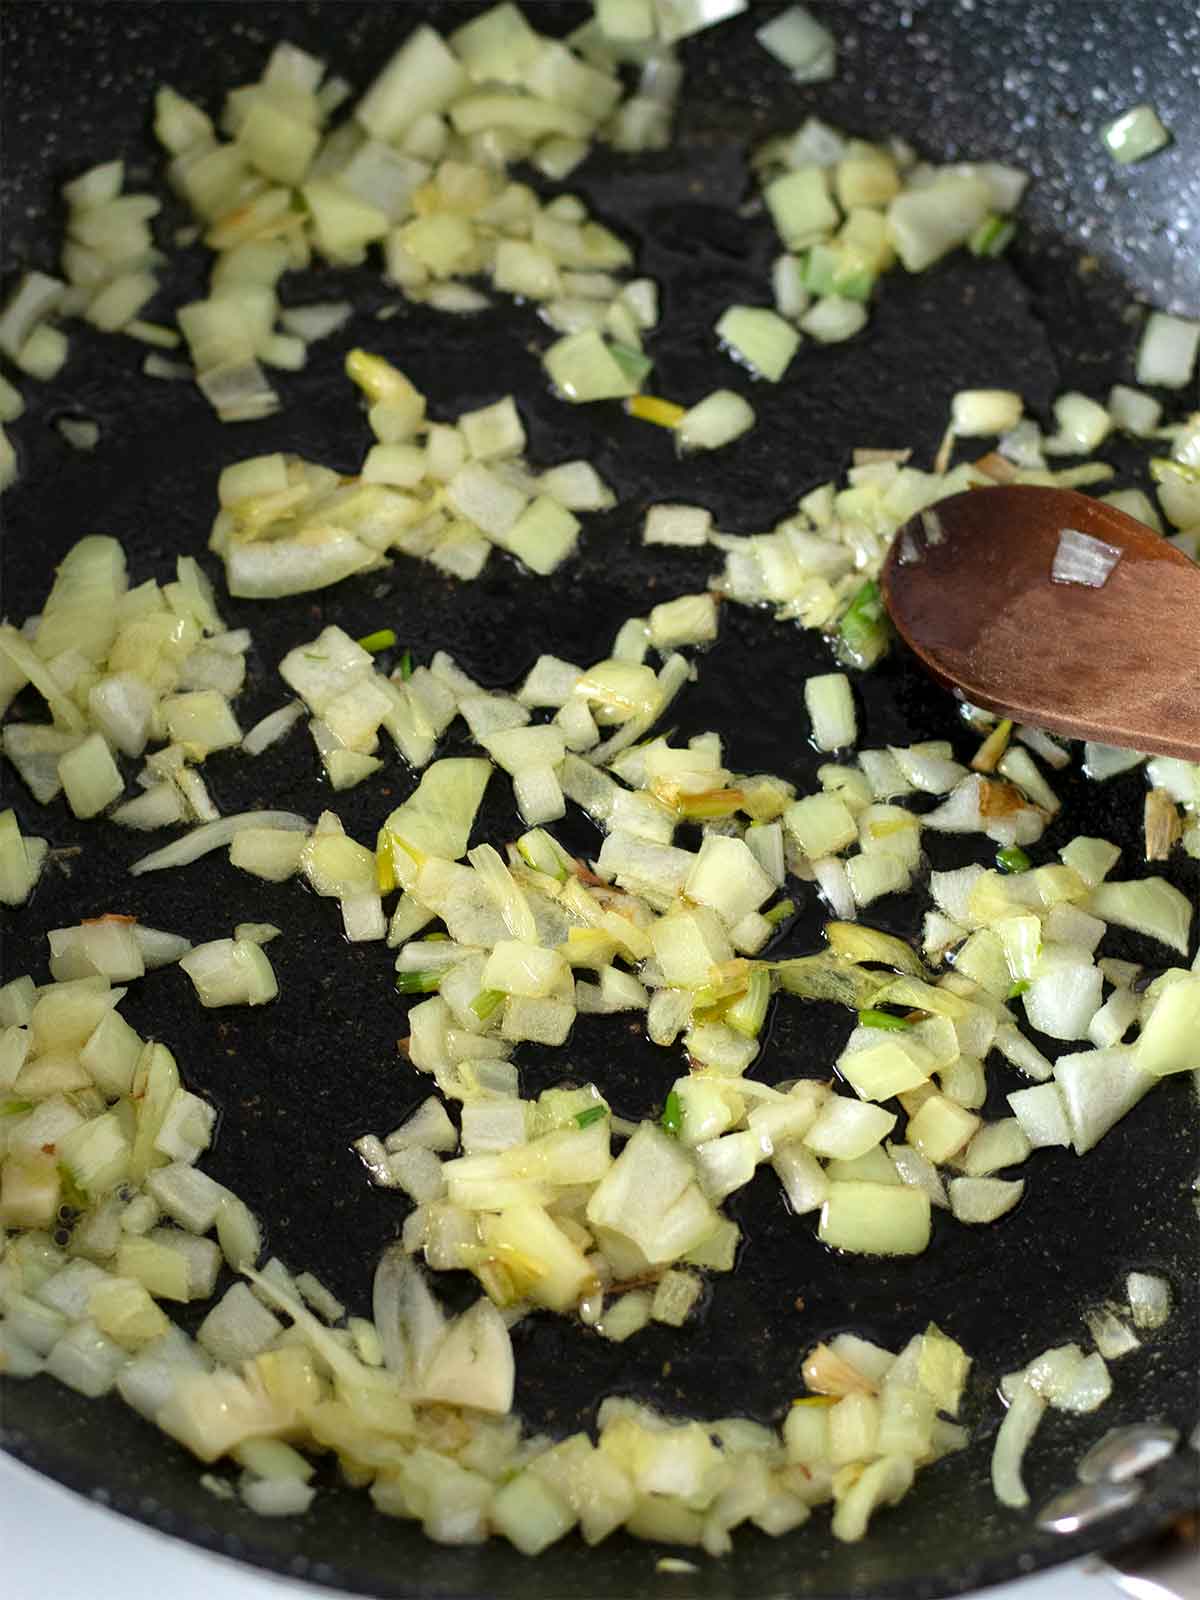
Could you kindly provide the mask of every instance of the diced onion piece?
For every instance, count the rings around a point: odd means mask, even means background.
[[[864,1182],[834,1182],[821,1209],[818,1236],[825,1244],[854,1253],[885,1255],[917,1255],[927,1248],[930,1235],[930,1198],[922,1189]]]
[[[105,917],[77,927],[52,930],[47,935],[51,953],[50,968],[52,976],[60,981],[100,974],[115,982],[124,982],[144,975],[145,965],[140,947],[134,936],[132,923],[124,919]]]
[[[239,1493],[246,1506],[258,1516],[284,1516],[301,1515],[309,1509],[316,1494],[316,1488],[297,1477],[262,1478],[248,1477],[242,1482]]]
[[[1021,1198],[1025,1186],[1023,1180],[1010,1181],[987,1177],[963,1177],[951,1179],[949,1186],[949,1196],[952,1213],[958,1221],[969,1224],[986,1224],[994,1221],[1012,1209]]]
[[[815,165],[802,165],[773,180],[762,194],[785,247],[790,251],[801,250],[830,235],[841,220],[838,209],[829,192],[829,178],[825,168]]]
[[[92,818],[119,797],[124,790],[124,781],[104,737],[97,731],[58,759],[58,773],[64,792],[74,814],[82,818]]]
[[[167,696],[160,704],[158,709],[172,743],[184,746],[193,753],[193,759],[201,759],[212,751],[229,748],[241,742],[242,734],[226,698],[215,689]]]
[[[659,37],[663,44],[670,45],[746,11],[750,0],[655,0]]]
[[[795,81],[806,84],[827,81],[836,74],[836,44],[833,36],[803,5],[793,5],[758,30],[755,35],[761,46],[790,70]]]
[[[1000,390],[965,390],[955,393],[952,402],[951,423],[955,434],[961,437],[999,435],[1008,433],[1017,426],[1022,417],[1023,403],[1021,396],[1015,392]]]
[[[776,259],[772,269],[772,286],[777,312],[791,321],[797,321],[809,306],[811,297],[805,282],[803,258],[789,253],[784,253]]]
[[[840,798],[834,794],[819,794],[805,797],[790,804],[783,815],[784,826],[811,860],[837,854],[858,839],[858,830],[854,817]]]
[[[0,316],[0,351],[16,362],[31,333],[58,305],[66,289],[64,282],[35,271],[24,274]]]
[[[1122,114],[1103,128],[1102,138],[1114,160],[1123,165],[1139,161],[1157,152],[1171,142],[1171,135],[1162,123],[1152,105],[1141,104]]]
[[[665,602],[652,608],[648,618],[650,638],[655,648],[665,651],[681,645],[710,643],[716,639],[718,631],[718,613],[715,599],[709,592],[682,596],[672,602]]]
[[[279,319],[282,326],[290,333],[308,343],[322,339],[337,331],[347,323],[353,314],[353,306],[348,300],[310,304],[282,310]]]
[[[246,360],[206,370],[197,375],[197,384],[223,422],[259,420],[274,413],[280,406],[279,398],[255,360]]]
[[[820,343],[829,344],[843,342],[855,336],[866,325],[868,314],[866,307],[855,300],[835,295],[826,295],[819,299],[800,317],[798,325],[802,331]]]
[[[201,1004],[206,1007],[217,1007],[236,1004],[259,1005],[276,998],[278,988],[270,962],[259,944],[245,940],[222,939],[194,947],[179,963],[192,981]]]
[[[298,701],[293,701],[266,716],[245,734],[242,740],[242,747],[248,755],[256,756],[281,739],[305,715],[305,707]]]
[[[922,1189],[929,1197],[931,1204],[947,1209],[949,1203],[945,1188],[935,1166],[918,1151],[910,1146],[888,1143],[886,1151],[903,1183]]]
[[[1081,1155],[1091,1148],[1160,1081],[1138,1065],[1132,1047],[1115,1046],[1106,1049],[1086,1051],[1059,1057],[1054,1066],[1054,1078],[1062,1091],[1076,1153]]]
[[[429,113],[441,111],[468,87],[469,80],[462,66],[435,31],[423,25],[413,31],[380,73],[355,109],[355,117],[371,136],[385,142],[392,140]]]
[[[1149,437],[1159,425],[1162,414],[1162,406],[1150,396],[1128,386],[1114,385],[1110,391],[1107,402],[1107,410],[1115,427],[1136,437]]]
[[[816,882],[831,911],[839,918],[849,922],[857,916],[857,905],[845,865],[837,856],[814,859],[811,864]]]
[[[1053,815],[1061,809],[1060,801],[1027,752],[1011,746],[997,764],[998,773],[1022,790],[1034,803]]]
[[[857,906],[862,907],[886,894],[904,892],[911,882],[911,873],[908,864],[900,855],[883,850],[853,856],[847,863],[846,869]]]
[[[676,432],[681,451],[721,448],[746,432],[755,425],[756,418],[753,409],[743,397],[730,390],[716,390],[689,409],[677,425]]]
[[[1052,767],[1060,769],[1068,765],[1070,761],[1070,754],[1054,739],[1042,730],[1021,725],[1016,731],[1016,738],[1031,749]]]
[[[1172,1304],[1171,1286],[1159,1275],[1135,1271],[1128,1274],[1126,1281],[1126,1291],[1135,1326],[1140,1329],[1153,1330],[1165,1324],[1171,1314]]]
[[[134,875],[188,864],[215,850],[228,846],[243,828],[281,829],[308,832],[312,826],[307,820],[293,813],[277,811],[250,811],[205,824],[179,839],[134,863],[129,870]]]
[[[849,680],[844,674],[835,673],[808,678],[805,684],[805,699],[813,729],[813,741],[819,750],[830,751],[848,748],[857,741],[857,728],[855,708]]]
[[[948,174],[940,176],[925,188],[909,188],[891,202],[887,214],[889,231],[902,264],[910,272],[922,271],[949,251],[964,243],[992,210],[992,194],[988,183],[978,176]]]
[[[565,398],[575,403],[583,403],[606,399],[627,397],[636,393],[639,385],[617,358],[598,330],[590,328],[565,336],[550,348],[542,358],[543,365],[557,391]]]
[[[1044,441],[1044,448],[1047,454],[1087,454],[1096,449],[1111,430],[1113,420],[1102,405],[1077,392],[1069,392],[1059,397],[1054,404],[1055,417],[1058,423],[1058,433]]]
[[[737,359],[755,373],[771,382],[781,380],[801,340],[798,332],[773,310],[737,304],[729,308],[715,325],[718,337]]]
[[[1141,1347],[1141,1342],[1127,1325],[1117,1316],[1112,1308],[1106,1305],[1094,1308],[1084,1313],[1084,1320],[1095,1344],[1098,1356],[1105,1362],[1117,1359]]]
[[[855,1542],[865,1535],[870,1517],[878,1506],[896,1504],[911,1488],[915,1471],[913,1458],[900,1454],[887,1454],[873,1461],[860,1474],[848,1476],[844,1485],[835,1477],[834,1493],[836,1504],[832,1524],[835,1537],[848,1542]]]
[[[58,374],[65,363],[69,352],[67,337],[58,329],[45,324],[39,324],[32,332],[21,349],[16,363],[21,370],[40,381],[48,381]]]
[[[1071,1145],[1071,1130],[1061,1089],[1056,1082],[1048,1082],[1008,1094],[1007,1099],[1032,1148]]]
[[[0,424],[6,424],[16,420],[23,414],[25,407],[24,400],[20,393],[7,379],[0,375]]]
[[[1147,321],[1137,354],[1136,377],[1139,384],[1177,389],[1185,387],[1191,378],[1200,344],[1200,321],[1193,321],[1153,311]]]
[[[895,1127],[896,1115],[879,1106],[836,1095],[826,1102],[812,1125],[803,1136],[803,1143],[821,1158],[854,1161],[876,1147]]]
[[[838,1071],[863,1100],[881,1101],[918,1087],[928,1081],[933,1059],[927,1056],[924,1063],[914,1059],[914,1054],[893,1040],[884,1037],[881,1043],[845,1052],[837,1063]]]
[[[1193,907],[1186,895],[1162,878],[1155,877],[1126,882],[1105,882],[1095,887],[1084,908],[1104,920],[1160,940],[1186,958],[1188,951]]]
[[[942,1164],[958,1154],[974,1136],[981,1124],[979,1118],[942,1095],[934,1094],[925,1098],[918,1111],[908,1119],[907,1140],[934,1165]]]
[[[643,527],[642,542],[648,545],[656,544],[689,547],[702,547],[706,544],[713,525],[712,512],[698,506],[659,504],[648,508]]]
[[[40,875],[49,847],[45,839],[22,835],[14,812],[9,809],[0,814],[0,903],[14,907],[21,905],[27,900]]]
[[[146,272],[126,272],[112,279],[90,300],[85,313],[86,320],[103,331],[114,332],[124,328],[152,298],[158,286],[153,274]]]
[[[1106,746],[1088,741],[1084,748],[1084,770],[1086,775],[1094,781],[1103,781],[1143,762],[1146,758],[1144,754],[1133,750]]]
[[[1200,1038],[1200,975],[1184,978],[1164,989],[1158,997],[1133,1049],[1135,1062],[1145,1071],[1159,1077],[1195,1068],[1199,1062],[1197,1043]]]

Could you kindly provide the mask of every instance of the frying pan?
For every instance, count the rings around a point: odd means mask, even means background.
[[[805,346],[779,389],[753,388],[760,425],[733,448],[681,464],[665,436],[607,406],[573,409],[549,397],[530,346],[549,342],[532,311],[505,304],[465,319],[373,311],[396,302],[372,270],[289,281],[292,302],[349,294],[358,309],[349,337],[396,359],[442,416],[515,392],[538,465],[586,454],[619,491],[620,509],[588,519],[580,555],[547,581],[494,558],[481,582],[464,587],[410,561],[277,606],[222,602],[228,623],[254,629],[243,726],[281,702],[274,666],[284,650],[335,619],[354,636],[391,625],[420,660],[442,646],[486,685],[510,685],[542,650],[586,662],[604,655],[619,620],[704,582],[710,557],[638,547],[645,505],[672,498],[711,505],[722,529],[768,528],[807,487],[845,469],[853,446],[910,446],[930,461],[954,390],[971,383],[1018,389],[1038,413],[1068,386],[1102,394],[1131,370],[1130,300],[1200,313],[1200,22],[1187,0],[1148,6],[866,0],[814,7],[841,42],[837,81],[799,90],[752,39],[773,4],[685,44],[688,84],[675,150],[632,160],[596,153],[569,184],[637,244],[641,268],[664,286],[664,329],[653,341],[656,392],[691,401],[721,384],[750,385],[714,348],[711,325],[730,301],[762,302],[774,241],[763,217],[741,217],[747,148],[812,111],[868,137],[901,133],[934,159],[1007,158],[1035,174],[1018,244],[1003,263],[951,259],[919,278],[889,277],[866,334],[842,348]],[[1111,1425],[1154,1418],[1193,1428],[1200,1333],[1194,1091],[1178,1076],[1150,1097],[1083,1162],[1061,1149],[1036,1154],[1022,1206],[996,1226],[974,1232],[937,1217],[932,1248],[913,1262],[831,1258],[765,1181],[731,1201],[746,1238],[738,1273],[712,1282],[702,1314],[682,1333],[654,1327],[620,1348],[546,1316],[517,1327],[518,1406],[530,1425],[559,1435],[589,1423],[603,1394],[635,1394],[669,1411],[779,1419],[796,1389],[800,1357],[817,1339],[848,1328],[895,1346],[932,1317],[974,1355],[970,1450],[920,1474],[915,1492],[854,1548],[833,1544],[823,1517],[779,1542],[752,1533],[693,1575],[656,1576],[657,1549],[618,1537],[589,1553],[572,1538],[530,1563],[498,1541],[473,1549],[436,1548],[324,1474],[312,1512],[300,1521],[267,1522],[201,1488],[196,1463],[116,1401],[87,1402],[43,1379],[5,1386],[1,1442],[39,1470],[150,1525],[257,1565],[370,1595],[633,1597],[669,1586],[681,1596],[930,1596],[960,1592],[1141,1536],[1196,1500],[1196,1457],[1184,1452],[1155,1472],[1139,1505],[1068,1540],[996,1505],[986,1479],[999,1377],[1048,1345],[1083,1336],[1080,1311],[1110,1295],[1133,1266],[1166,1273],[1178,1308],[1163,1332],[1114,1367],[1115,1395],[1095,1417],[1049,1417],[1027,1462],[1034,1505],[1070,1483],[1081,1449]],[[276,921],[281,1001],[261,1011],[200,1012],[179,970],[155,972],[128,993],[125,1016],[175,1049],[187,1081],[220,1107],[220,1129],[208,1167],[268,1220],[270,1249],[363,1311],[375,1258],[399,1230],[406,1203],[368,1187],[349,1141],[394,1126],[427,1090],[395,1051],[405,1026],[382,947],[344,945],[331,907],[293,886],[252,883],[215,857],[181,872],[127,878],[146,840],[33,803],[7,770],[8,803],[59,851],[29,907],[5,921],[7,972],[44,971],[44,930],[112,910],[204,940],[247,918]],[[36,611],[56,561],[85,532],[119,535],[139,581],[204,548],[219,468],[248,454],[286,448],[353,471],[370,440],[340,367],[343,337],[317,346],[304,373],[281,376],[283,414],[253,425],[218,426],[193,386],[142,380],[139,349],[73,324],[71,360],[16,427],[24,475],[6,499],[7,615]],[[58,183],[98,160],[124,155],[134,190],[156,178],[147,106],[162,81],[214,107],[224,87],[256,77],[271,43],[289,37],[361,86],[416,19],[465,21],[478,5],[43,3],[4,9],[4,268],[54,267]],[[680,735],[722,728],[731,764],[816,784],[798,710],[804,675],[829,668],[821,640],[728,606],[719,641],[671,715]],[[523,1047],[523,1092],[594,1077],[623,1115],[655,1114],[678,1065],[619,1018],[587,1019],[562,1053]],[[858,686],[865,744],[950,736],[968,754],[951,702],[898,651]],[[255,761],[219,754],[204,769],[222,811],[283,802],[314,817],[329,800],[301,732]],[[1093,788],[1073,771],[1055,779],[1065,810],[1033,853],[1042,861],[1076,831],[1115,839],[1128,875],[1140,874],[1141,774]],[[776,1009],[760,1070],[771,1080],[826,1071],[848,1028],[843,1012],[791,1003]],[[1176,143],[1150,163],[1118,171],[1098,144],[1097,125],[1141,99],[1153,99]],[[334,802],[350,833],[366,839],[413,781],[398,761]],[[94,456],[72,453],[50,423],[63,415],[94,417],[103,433]],[[817,949],[821,912],[808,891],[780,953]],[[203,263],[185,254],[165,274],[164,306],[201,290]],[[915,896],[873,905],[870,921],[910,936],[919,922]],[[517,821],[497,782],[481,820],[489,838],[511,837]],[[543,31],[565,31],[587,8],[545,3],[532,8]],[[973,846],[926,836],[935,868],[970,860]],[[1195,899],[1200,869],[1177,854],[1164,873]],[[1112,953],[1164,962],[1145,942],[1109,937]],[[1004,1113],[1005,1069],[995,1068],[987,1112]],[[438,1289],[464,1304],[474,1287],[448,1276]],[[572,843],[594,855],[596,835],[575,822]]]

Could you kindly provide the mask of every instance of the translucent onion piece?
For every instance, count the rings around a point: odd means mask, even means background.
[[[1114,160],[1124,165],[1139,161],[1156,152],[1171,142],[1171,136],[1160,120],[1153,106],[1142,104],[1124,113],[1104,128],[1102,137]]]
[[[1046,1403],[1022,1376],[1018,1382],[997,1436],[992,1459],[992,1479],[994,1491],[1001,1503],[1016,1508],[1026,1506],[1030,1501],[1021,1474],[1022,1459],[1046,1409]]]
[[[1064,528],[1060,532],[1051,573],[1052,581],[1063,584],[1071,584],[1095,588],[1103,587],[1121,559],[1122,553],[1119,548],[1074,529]]]
[[[248,755],[256,756],[283,737],[304,714],[304,707],[299,701],[293,701],[269,714],[247,732],[242,741],[242,747]]]
[[[268,810],[241,813],[202,825],[183,837],[139,860],[129,868],[132,875],[186,865],[230,843],[238,832],[246,828],[269,828],[307,832],[312,826],[308,820],[294,813]]]

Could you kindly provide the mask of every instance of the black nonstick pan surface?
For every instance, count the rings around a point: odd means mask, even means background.
[[[546,581],[495,557],[481,582],[462,586],[412,562],[276,606],[223,601],[226,620],[254,631],[242,726],[281,703],[278,657],[334,620],[356,636],[390,625],[419,660],[444,647],[486,685],[511,685],[543,650],[583,662],[605,655],[620,620],[704,583],[712,555],[640,549],[644,507],[672,498],[709,505],[725,530],[762,531],[814,484],[845,470],[854,446],[909,446],[928,465],[958,387],[1013,387],[1044,417],[1058,392],[1131,380],[1138,302],[1200,315],[1200,21],[1186,0],[1134,8],[1108,2],[814,4],[840,38],[837,81],[799,90],[752,38],[774,3],[686,43],[688,82],[676,149],[640,159],[595,154],[568,184],[636,245],[640,268],[663,286],[654,390],[689,402],[725,383],[751,394],[760,425],[729,450],[680,463],[666,435],[605,406],[572,409],[549,396],[532,348],[550,340],[529,307],[442,318],[404,305],[387,321],[372,314],[397,300],[372,269],[286,280],[289,302],[351,296],[356,320],[280,383],[286,409],[261,424],[219,426],[194,387],[142,379],[142,348],[71,325],[72,359],[16,426],[23,479],[5,498],[5,614],[18,620],[38,608],[57,560],[84,533],[107,532],[124,540],[135,580],[169,575],[177,553],[204,551],[221,467],[251,454],[283,448],[355,471],[371,439],[340,365],[348,343],[367,344],[406,369],[441,418],[515,392],[538,465],[588,455],[618,492],[620,509],[588,519],[579,555]],[[833,1544],[823,1517],[779,1542],[753,1533],[693,1575],[656,1575],[657,1549],[617,1537],[592,1552],[571,1538],[531,1563],[503,1545],[441,1549],[326,1476],[309,1516],[268,1522],[202,1488],[197,1464],[116,1401],[88,1402],[46,1380],[4,1385],[0,1443],[45,1473],[159,1529],[267,1568],[377,1596],[824,1596],[932,1596],[961,1592],[1140,1536],[1197,1501],[1197,1456],[1185,1451],[1156,1472],[1138,1506],[1070,1540],[1054,1539],[993,1500],[986,1465],[1000,1414],[995,1381],[1046,1346],[1085,1336],[1080,1312],[1114,1293],[1134,1266],[1167,1274],[1178,1308],[1163,1332],[1114,1366],[1114,1398],[1091,1418],[1048,1417],[1027,1462],[1035,1506],[1071,1482],[1078,1454],[1108,1426],[1157,1418],[1190,1432],[1200,1410],[1200,1237],[1192,1191],[1200,1153],[1196,1092],[1184,1074],[1153,1094],[1085,1160],[1046,1150],[1028,1164],[1026,1199],[998,1225],[974,1232],[939,1217],[929,1252],[901,1264],[829,1256],[765,1178],[730,1203],[746,1237],[738,1273],[714,1280],[703,1313],[681,1333],[654,1327],[621,1347],[551,1317],[533,1316],[517,1328],[518,1406],[531,1425],[562,1434],[589,1423],[603,1394],[628,1392],[675,1412],[781,1419],[813,1342],[847,1328],[895,1346],[933,1318],[974,1355],[970,1451],[921,1474],[913,1494],[854,1548]],[[116,910],[200,940],[227,935],[238,920],[272,920],[286,931],[271,947],[282,998],[262,1011],[201,1012],[177,969],[149,974],[122,1004],[133,1025],[171,1045],[188,1082],[221,1108],[220,1132],[207,1167],[267,1219],[270,1249],[365,1312],[377,1254],[398,1233],[406,1202],[369,1187],[349,1141],[394,1126],[428,1091],[395,1050],[405,1016],[381,945],[346,946],[329,903],[237,874],[218,856],[180,872],[128,878],[147,841],[106,824],[78,824],[61,804],[39,809],[7,768],[5,803],[59,851],[29,907],[4,919],[6,975],[44,971],[44,930]],[[215,110],[225,87],[252,80],[280,37],[316,52],[361,88],[416,19],[458,24],[478,5],[64,3],[42,0],[3,10],[3,271],[55,267],[60,183],[96,161],[124,156],[132,189],[163,186],[148,127],[153,88],[166,81]],[[780,387],[754,386],[716,350],[711,325],[730,301],[765,302],[774,235],[762,216],[742,217],[748,148],[812,111],[867,138],[901,133],[933,159],[1009,159],[1035,174],[1018,245],[1003,262],[952,258],[919,278],[888,277],[866,333],[841,348],[804,347]],[[681,735],[718,727],[735,769],[775,771],[812,788],[820,758],[804,742],[802,680],[830,663],[820,639],[728,606],[719,639],[670,716]],[[338,797],[323,789],[308,737],[300,730],[258,760],[218,754],[204,771],[223,812],[279,803],[313,816],[328,804],[364,840],[413,783],[397,758],[372,780]],[[679,1065],[621,1019],[587,1019],[561,1053],[522,1047],[523,1092],[592,1077],[623,1115],[655,1114]],[[948,736],[970,754],[951,702],[899,651],[858,685],[864,745]],[[1055,779],[1065,810],[1031,854],[1040,862],[1080,831],[1121,843],[1123,876],[1141,875],[1141,773],[1091,787],[1074,770]],[[797,1003],[778,1007],[759,1069],[770,1080],[826,1071],[849,1027],[845,1013]],[[1144,165],[1118,170],[1098,142],[1101,123],[1148,98],[1174,133],[1174,146]],[[203,261],[186,254],[164,271],[163,312],[201,290]],[[778,953],[818,949],[821,912],[810,890]],[[911,935],[920,921],[916,897],[877,901],[866,920]],[[92,456],[71,451],[51,424],[62,416],[94,418],[103,436]],[[490,791],[480,836],[510,838],[517,821],[500,782]],[[536,25],[564,32],[587,8],[535,3]],[[1110,934],[1106,952],[1167,965],[1166,951]],[[1200,868],[1177,853],[1163,872],[1195,900]],[[926,835],[933,867],[970,859],[962,844]],[[988,1115],[1003,1114],[1010,1081],[994,1067]],[[599,838],[576,819],[575,846],[594,855]],[[472,1284],[438,1281],[465,1302]]]

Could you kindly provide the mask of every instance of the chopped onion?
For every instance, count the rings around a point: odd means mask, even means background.
[[[717,390],[690,408],[678,423],[676,432],[681,451],[721,448],[752,428],[756,420],[754,411],[740,395],[728,390]]]
[[[793,5],[756,31],[756,38],[766,50],[791,71],[794,80],[803,84],[827,81],[835,76],[836,68],[836,43],[832,34],[802,5]]]
[[[333,301],[335,302],[316,303],[283,310],[280,314],[280,322],[287,331],[306,342],[314,342],[327,337],[341,328],[348,322],[353,314],[353,307],[350,301]]]
[[[996,1438],[991,1467],[993,1489],[1002,1504],[1019,1509],[1029,1504],[1029,1498],[1022,1477],[1022,1464],[1025,1453],[1044,1415],[1047,1403],[1022,1376],[1017,1380],[1008,1402],[1008,1408]]]
[[[663,44],[669,45],[722,22],[745,11],[750,0],[655,0],[659,37]]]
[[[215,850],[226,847],[244,828],[267,828],[308,832],[312,825],[308,820],[293,813],[277,811],[251,811],[224,818],[197,828],[181,838],[132,864],[129,870],[132,875],[186,865]]]
[[[815,302],[799,319],[799,328],[820,343],[829,344],[841,342],[853,337],[866,325],[868,314],[865,306],[852,299],[827,294]]]
[[[32,271],[22,277],[0,316],[0,350],[14,362],[18,361],[22,349],[38,325],[56,309],[67,287],[63,282],[40,272]]]
[[[738,360],[756,374],[772,382],[780,381],[801,341],[797,331],[773,310],[736,304],[727,309],[716,325],[717,336]]]
[[[280,399],[254,359],[206,369],[198,374],[197,384],[223,422],[259,420],[274,413],[280,406]]]
[[[1137,1328],[1151,1332],[1164,1325],[1172,1311],[1172,1293],[1167,1280],[1155,1274],[1134,1271],[1128,1274],[1126,1281],[1126,1291],[1134,1323]]]
[[[1087,742],[1084,748],[1084,770],[1086,775],[1094,781],[1103,781],[1142,763],[1146,758],[1144,754],[1136,751]]]
[[[648,545],[657,544],[690,547],[702,547],[707,543],[713,523],[712,513],[702,507],[681,505],[659,504],[648,508],[643,528],[642,541]]]
[[[1172,137],[1160,120],[1153,106],[1142,104],[1124,113],[1104,128],[1102,136],[1104,143],[1115,160],[1124,165],[1142,160],[1168,145]]]
[[[1159,312],[1152,312],[1147,321],[1137,353],[1136,377],[1139,384],[1177,389],[1185,387],[1190,380],[1200,346],[1200,321],[1191,321]]]
[[[1158,939],[1186,959],[1193,908],[1187,897],[1162,878],[1155,877],[1129,882],[1105,882],[1095,888],[1085,908],[1102,919]]]
[[[953,396],[951,422],[957,436],[991,436],[1009,434],[1021,421],[1023,405],[1020,395],[1011,391],[993,390],[959,391]]]
[[[304,715],[304,705],[297,701],[293,701],[266,716],[245,734],[241,741],[242,747],[248,755],[256,756],[281,739]]]

